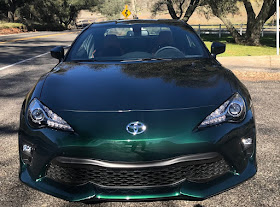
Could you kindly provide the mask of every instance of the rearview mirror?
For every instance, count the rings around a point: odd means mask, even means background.
[[[219,54],[220,54],[224,53],[226,49],[226,45],[222,43],[218,42],[213,42],[211,46],[211,54],[215,56]]]
[[[50,53],[51,51],[51,56],[54,58],[59,59],[57,60],[62,61],[64,58],[64,48],[62,46],[58,46],[56,47],[52,49],[51,49]]]

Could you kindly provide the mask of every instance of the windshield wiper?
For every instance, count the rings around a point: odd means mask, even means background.
[[[173,59],[168,58],[170,59],[164,58],[140,58],[138,59],[130,59],[120,61],[122,62],[132,62],[147,61],[152,61],[161,60],[168,61]]]
[[[76,59],[78,60],[74,59],[76,60],[71,60],[71,62],[94,62],[98,60],[90,59]]]
[[[169,60],[173,60],[170,58],[145,58],[141,59],[144,61],[157,60],[164,60],[168,61]]]
[[[71,62],[76,62],[74,63],[81,62],[106,62],[115,61],[113,60],[108,60],[94,59],[78,59],[76,60],[71,60]]]
[[[71,60],[71,62],[76,62],[74,63],[83,62],[134,62],[151,61],[158,61],[160,60],[169,61],[173,59],[161,58],[138,58],[140,59],[135,59],[119,60],[113,60],[115,59],[110,60],[106,59],[108,60],[96,59],[83,59]]]

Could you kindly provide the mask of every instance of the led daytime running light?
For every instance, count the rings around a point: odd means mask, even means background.
[[[225,102],[218,108],[203,120],[199,126],[200,127],[205,127],[213,125],[215,125],[228,121],[234,121],[232,122],[241,121],[244,117],[246,112],[246,108],[245,103],[242,97],[237,93],[230,98],[230,99]]]
[[[59,116],[52,111],[47,107],[42,104],[38,99],[34,98],[32,102],[30,103],[28,111],[28,114],[30,118],[30,122],[31,120],[34,126],[34,124],[37,125],[39,127],[43,127],[48,126],[48,127],[66,131],[73,131],[72,127],[64,120]],[[37,114],[37,118],[36,116]]]

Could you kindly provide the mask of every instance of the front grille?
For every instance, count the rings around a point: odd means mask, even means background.
[[[220,159],[199,161],[199,163],[189,162],[178,163],[171,165],[159,167],[125,169],[109,168],[85,164],[61,164],[57,162],[52,162],[49,167],[46,174],[47,177],[59,182],[72,185],[78,185],[91,182],[97,185],[111,187],[138,187],[161,186],[174,184],[186,180],[194,182],[207,182],[230,171],[230,168],[223,158],[218,158]]]

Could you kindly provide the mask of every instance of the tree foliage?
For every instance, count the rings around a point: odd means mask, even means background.
[[[13,22],[14,22],[15,18],[15,14],[16,10],[22,6],[26,3],[28,3],[28,0],[1,0],[1,1],[0,5],[4,7],[6,10],[6,12],[5,12],[8,18]],[[2,10],[1,8],[0,10]]]
[[[4,18],[8,16],[8,11],[7,13],[8,9],[8,6],[5,1],[6,0],[0,0],[0,19]]]
[[[105,16],[109,19],[119,19],[120,17],[120,15],[123,10],[125,5],[131,3],[130,0],[100,0],[95,10],[99,11],[101,14]]]
[[[198,6],[200,6],[204,5],[205,0],[159,0],[153,5],[152,12],[155,15],[160,11],[166,10],[167,9],[170,15],[173,19],[179,19],[183,20],[187,22]]]
[[[260,41],[261,31],[264,25],[267,21],[276,11],[276,0],[263,0],[261,10],[257,14],[252,5],[251,0],[207,0],[208,4],[211,9],[213,14],[219,18],[220,18],[227,28],[231,33],[237,43],[241,44],[252,45],[260,45]],[[246,34],[244,35],[239,34],[239,33],[227,15],[229,13],[236,12],[231,8],[237,8],[236,5],[237,2],[241,2],[246,10],[247,15]],[[224,7],[223,1],[228,6]]]
[[[11,11],[13,17],[12,21],[14,21],[14,18],[16,11],[20,14],[19,18],[24,21],[28,21],[28,20],[42,23],[43,24],[59,24],[67,28],[69,24],[70,24],[76,20],[79,11],[83,9],[88,9],[93,6],[96,6],[97,0],[38,0],[34,1],[30,0],[0,0],[0,6],[3,1],[3,5],[7,7],[8,11]]]

